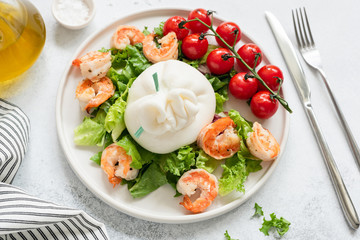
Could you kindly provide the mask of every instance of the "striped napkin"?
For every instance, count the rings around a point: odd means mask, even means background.
[[[29,195],[19,188],[10,185],[21,163],[27,148],[29,137],[30,125],[29,120],[25,114],[16,106],[0,98],[0,240],[17,239],[108,239],[104,224],[97,221],[92,218],[83,211],[69,208],[45,201]]]

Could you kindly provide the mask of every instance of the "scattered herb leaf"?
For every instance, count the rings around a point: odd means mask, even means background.
[[[226,240],[237,240],[239,239],[235,239],[231,238],[231,237],[226,229],[226,232],[224,234]]]
[[[276,216],[275,213],[271,213],[273,214],[270,214],[271,220],[266,220],[264,216],[263,221],[262,228],[258,229],[265,234],[263,235],[269,236],[269,231],[271,228],[275,228],[280,236],[283,236],[289,229],[289,227],[291,223],[282,217],[279,220]]]
[[[263,216],[264,214],[262,208],[263,207],[260,207],[256,202],[254,207],[255,211],[255,212],[253,216],[260,215],[258,216]]]

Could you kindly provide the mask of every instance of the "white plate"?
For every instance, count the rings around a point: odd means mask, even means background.
[[[242,204],[263,185],[272,173],[279,162],[280,157],[274,162],[262,164],[263,170],[250,174],[245,184],[246,194],[234,192],[224,197],[217,197],[212,204],[205,212],[198,214],[191,214],[179,204],[183,197],[174,198],[175,191],[168,183],[145,197],[138,199],[133,199],[129,193],[126,185],[113,188],[101,168],[88,158],[102,149],[95,147],[84,147],[76,146],[73,141],[73,131],[82,122],[84,115],[80,110],[79,104],[75,97],[75,90],[78,83],[82,78],[79,70],[71,66],[71,62],[69,62],[59,86],[56,105],[56,117],[59,140],[71,167],[83,184],[99,198],[116,209],[129,215],[151,221],[166,223],[186,223],[204,220],[223,214]],[[167,9],[161,8],[136,13],[122,18],[105,27],[87,39],[78,49],[72,59],[91,51],[109,47],[110,38],[118,25],[126,24],[137,26],[140,30],[147,26],[150,30],[170,17],[176,15],[187,17],[189,10],[179,9]],[[288,133],[289,121],[287,112],[280,106],[276,114],[270,120],[260,121],[252,115],[250,109],[245,102],[233,99],[230,93],[230,100],[225,107],[237,109],[247,119],[253,121],[257,120],[270,130],[279,142],[283,153]],[[240,44],[246,42],[254,42],[243,32]],[[213,21],[215,26],[224,21],[224,20],[216,16]],[[270,63],[265,54],[261,65]]]

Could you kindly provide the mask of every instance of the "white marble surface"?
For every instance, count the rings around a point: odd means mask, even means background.
[[[358,99],[360,86],[359,75],[360,50],[359,43],[360,2],[356,0],[326,1],[295,0],[291,1],[269,0],[246,1],[184,0],[180,1],[160,0],[96,0],[96,17],[86,29],[76,31],[65,29],[56,22],[51,13],[51,0],[33,0],[44,18],[47,30],[47,38],[44,50],[34,66],[13,85],[0,90],[0,96],[20,106],[29,117],[31,122],[31,134],[28,152],[13,183],[33,195],[59,204],[82,209],[98,220],[105,223],[110,239],[224,239],[223,235],[226,229],[234,239],[275,239],[276,233],[267,238],[259,230],[262,220],[257,218],[252,218],[254,202],[261,205],[267,217],[273,212],[291,221],[290,229],[282,239],[360,239],[360,230],[354,231],[347,224],[342,212],[320,152],[283,59],[264,16],[264,11],[269,10],[277,16],[292,39],[295,40],[292,27],[291,8],[306,6],[315,39],[323,58],[324,67],[345,115],[357,141],[360,142],[360,103]],[[220,15],[238,23],[240,27],[260,43],[271,57],[272,62],[283,70],[288,90],[287,99],[294,111],[291,115],[288,143],[278,167],[263,188],[241,206],[231,212],[210,220],[192,224],[174,225],[161,224],[140,220],[126,215],[111,208],[97,198],[79,181],[69,166],[57,139],[55,116],[55,102],[58,85],[62,74],[73,53],[88,36],[106,24],[124,15],[137,10],[153,8],[163,6],[213,9]],[[305,65],[303,65],[312,91],[314,109],[354,204],[360,214],[360,171],[351,154],[325,89],[318,74]]]

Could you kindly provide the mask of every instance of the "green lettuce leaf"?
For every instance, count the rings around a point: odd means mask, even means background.
[[[196,168],[200,168],[204,169],[210,173],[211,173],[220,165],[221,161],[217,160],[206,154],[203,150],[199,150],[199,153],[196,159]]]
[[[133,82],[136,78],[139,75],[147,68],[151,65],[151,64],[142,53],[142,44],[137,44],[133,46],[128,44],[123,51],[113,51],[112,62],[112,67],[108,70],[107,76],[112,80],[120,94],[123,99],[126,100],[128,88],[130,88]]]
[[[102,152],[103,151],[99,152],[93,155],[90,159],[91,160],[97,164],[97,165],[101,166],[101,160]]]
[[[190,60],[184,57],[184,58],[181,59],[181,61],[182,61],[193,67],[197,69],[199,67],[200,63],[200,59],[192,60]]]
[[[107,49],[103,47],[99,50],[98,51],[103,53],[111,51],[111,49]]]
[[[164,37],[163,36],[163,30],[165,22],[160,22],[159,26],[154,28],[154,33],[160,38]]]
[[[177,191],[176,185],[177,183],[180,178],[180,176],[173,175],[172,173],[168,172],[166,173],[167,181],[171,186],[172,186],[176,193],[175,193],[174,197],[182,196],[182,194]]]
[[[106,131],[104,127],[104,123],[106,114],[104,111],[98,111],[98,112],[95,118],[85,117],[83,121],[80,125],[75,128],[74,133],[74,140],[75,144],[79,145],[88,146],[95,145],[102,146],[104,138]]]
[[[120,146],[125,150],[127,155],[131,156],[132,160],[130,166],[136,169],[140,169],[143,165],[145,163],[142,158],[140,154],[137,149],[136,145],[133,141],[130,135],[126,135],[120,139],[116,144]]]
[[[252,125],[252,123],[243,118],[237,111],[232,109],[228,112],[229,117],[233,120],[236,125],[236,129],[241,140],[240,143],[240,149],[239,154],[241,154],[246,160],[246,165],[248,173],[258,171],[262,169],[261,163],[262,161],[251,154],[245,143],[246,138],[247,139],[250,132],[253,132]]]
[[[125,51],[121,51],[117,49],[112,49],[111,54],[111,59],[112,65],[111,63],[112,68],[116,69],[120,69],[125,67],[126,65],[126,60],[128,57],[127,53]]]
[[[200,64],[205,64],[208,56],[213,50],[220,47],[221,46],[209,44],[208,47],[207,51],[203,57],[201,58],[200,59],[199,65]]]
[[[128,56],[129,56],[128,61],[133,70],[133,74],[134,73],[136,77],[141,74],[144,70],[151,66],[151,64],[143,54],[142,51],[142,44],[137,44],[134,46],[128,45],[125,50],[126,52],[127,50]]]
[[[143,31],[142,31],[145,36],[149,35],[150,34],[152,33],[149,31],[147,26],[145,26]]]
[[[216,92],[215,93],[216,103],[216,107],[215,112],[218,113],[223,112],[224,110],[223,105],[228,99],[228,97],[220,94]]]
[[[179,41],[179,48],[178,55],[178,59],[186,63],[195,68],[199,68],[199,66],[206,63],[207,58],[210,53],[210,52],[219,47],[220,46],[214,45],[209,44],[208,47],[207,51],[204,56],[198,59],[194,60],[187,59],[185,55],[183,54],[181,49],[182,41]]]
[[[246,170],[248,174],[252,172],[256,172],[261,170],[262,168],[261,164],[262,160],[257,160],[247,159],[246,157]]]
[[[121,134],[125,128],[124,115],[125,114],[126,102],[122,98],[118,98],[113,105],[111,105],[109,109],[105,119],[104,126],[107,132],[111,132],[111,134],[113,142],[117,142],[116,141]]]
[[[215,92],[216,91],[217,91],[221,89],[226,86],[227,86],[228,82],[229,81],[221,81],[218,77],[210,75],[206,75],[208,80],[211,84]]]
[[[248,174],[246,170],[246,161],[244,157],[240,154],[236,154],[232,157],[227,159],[226,160],[224,165],[222,165],[223,171],[221,178],[219,180],[219,193],[222,197],[228,194],[234,190],[236,190],[240,192],[244,192],[245,191],[244,187],[244,183],[246,179]]]
[[[190,170],[191,167],[195,165],[195,152],[193,148],[189,146],[183,146],[185,147],[181,147],[179,150],[167,154],[159,155],[158,162],[161,168],[164,172],[169,172],[177,176],[181,176],[184,171]]]
[[[239,136],[243,139],[247,139],[249,133],[252,132],[253,132],[252,125],[252,124],[243,118],[237,111],[232,109],[233,110],[230,110],[228,114],[231,119],[233,120],[236,125],[236,129],[238,132]]]
[[[212,86],[215,92],[216,102],[216,113],[220,113],[220,112],[224,111],[223,106],[224,103],[229,100],[228,95],[228,84],[233,74],[233,71],[229,73],[223,75],[215,76],[208,74],[205,75],[208,80]]]
[[[144,172],[139,179],[129,190],[130,194],[135,198],[143,197],[144,196],[152,192],[163,185],[167,183],[167,179],[165,174],[161,169],[158,164],[154,162],[150,164],[150,165]]]

